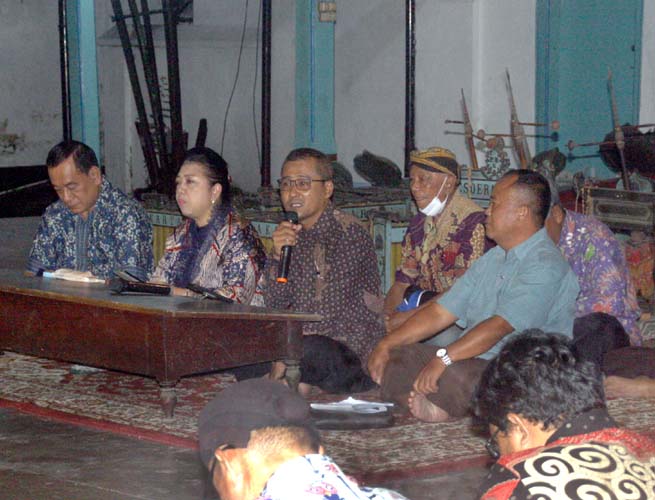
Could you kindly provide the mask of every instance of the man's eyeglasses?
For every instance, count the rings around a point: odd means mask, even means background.
[[[314,182],[325,182],[330,179],[312,179],[309,177],[302,177],[298,177],[294,179],[286,177],[278,180],[278,186],[281,191],[287,191],[291,190],[294,185],[298,191],[307,192],[311,190],[312,184]]]
[[[500,431],[499,427],[490,437],[485,444],[485,449],[493,459],[497,460],[500,456],[500,451],[499,446],[497,440],[497,436]]]

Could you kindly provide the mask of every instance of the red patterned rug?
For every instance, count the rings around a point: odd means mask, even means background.
[[[174,419],[165,418],[160,408],[158,384],[151,379],[110,371],[81,375],[70,375],[68,364],[5,352],[0,358],[0,405],[45,417],[172,445],[196,448],[196,422],[199,411],[216,393],[234,380],[230,375],[215,374],[184,378],[177,386],[178,401]],[[468,420],[436,424],[421,423],[410,417],[401,417],[392,428],[360,431],[326,431],[322,433],[327,451],[347,472],[366,482],[424,476],[483,465],[487,462],[483,437],[475,435]],[[654,435],[652,424],[655,419],[655,400],[614,400],[609,403],[611,414],[625,426]]]

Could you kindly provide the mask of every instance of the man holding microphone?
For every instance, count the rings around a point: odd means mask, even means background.
[[[284,161],[279,182],[281,200],[286,216],[273,233],[273,250],[265,271],[264,298],[266,307],[321,314],[323,321],[304,324],[304,353],[301,365],[301,390],[309,385],[334,393],[361,392],[374,386],[363,367],[371,350],[385,333],[380,313],[373,310],[373,305],[381,300],[380,280],[373,243],[367,229],[354,217],[334,208],[331,199],[334,189],[332,168],[326,155],[314,149],[301,148],[291,151]],[[277,379],[283,376],[284,365],[276,362],[271,373],[271,378]],[[294,212],[297,217],[297,223],[292,222]]]

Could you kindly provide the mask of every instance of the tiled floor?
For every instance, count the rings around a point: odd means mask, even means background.
[[[199,500],[203,498],[206,477],[195,451],[167,446],[46,420],[19,413],[13,410],[1,409],[0,414],[0,496],[3,500],[88,500],[146,499],[151,500]],[[427,478],[398,481],[385,485],[401,492],[412,500],[475,499],[476,487],[485,471],[481,467]]]
[[[120,500],[124,499],[165,500],[198,500],[204,498],[205,472],[194,451],[167,446],[46,420],[0,408],[0,499],[5,500],[79,500]],[[474,498],[479,482],[485,471],[480,467],[461,472],[444,474],[427,478],[398,481],[384,485],[400,491],[412,500],[465,500]],[[17,218],[13,219],[0,219],[1,240],[12,244],[0,245],[0,267],[23,268],[39,218]]]

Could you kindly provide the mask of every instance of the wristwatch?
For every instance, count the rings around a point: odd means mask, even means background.
[[[448,354],[447,349],[445,348],[441,348],[436,351],[436,357],[440,359],[444,364],[446,366],[447,366],[451,365],[453,361],[452,360]]]

